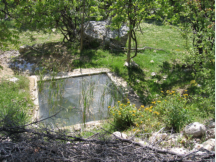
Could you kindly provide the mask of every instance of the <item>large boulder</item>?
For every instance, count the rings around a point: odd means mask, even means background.
[[[110,25],[110,21],[106,20],[108,21],[89,21],[84,24],[85,28],[84,35],[84,42],[85,44],[89,44],[96,47],[99,46],[101,46],[109,48],[109,47],[114,48],[118,48],[125,47],[127,41],[129,28],[125,25],[121,26],[122,27],[118,30],[112,30],[107,26]]]
[[[195,123],[192,123],[188,125],[184,128],[184,132],[186,136],[199,137],[203,137],[201,136],[205,135],[206,131],[206,127],[202,124],[198,122],[193,122]]]

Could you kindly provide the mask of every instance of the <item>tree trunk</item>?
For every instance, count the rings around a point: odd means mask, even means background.
[[[128,68],[130,65],[130,58],[131,46],[131,42],[132,28],[131,30],[132,27],[130,14],[131,12],[132,0],[129,0],[128,8],[128,12],[129,24],[129,35],[128,39],[129,39],[128,43],[128,47],[127,58]]]
[[[83,37],[84,29],[84,20],[85,6],[85,0],[83,0],[83,8],[82,15],[83,13],[82,17],[81,28],[81,36],[80,49],[80,53],[82,53],[83,47],[83,39],[84,35]]]

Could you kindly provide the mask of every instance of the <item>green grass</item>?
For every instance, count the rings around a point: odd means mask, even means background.
[[[6,80],[2,80],[0,84],[0,112],[1,110],[0,116],[0,120],[5,120],[4,124],[12,124],[22,125],[27,122],[30,118],[29,114],[31,109],[33,110],[33,104],[30,98],[29,89],[29,82],[27,78],[22,76],[15,76],[19,79],[16,83]]]

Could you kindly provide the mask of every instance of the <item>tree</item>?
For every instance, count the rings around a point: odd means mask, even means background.
[[[141,1],[142,0],[118,0],[116,1],[112,1],[112,2],[108,9],[110,12],[109,16],[110,16],[112,20],[112,24],[111,25],[113,29],[118,29],[120,28],[122,24],[127,23],[129,27],[128,38],[128,42],[127,61],[129,67],[130,65],[130,60],[137,55],[137,51],[136,49],[135,54],[132,58],[131,55],[131,39],[132,41],[132,38],[135,43],[135,48],[137,49],[138,44],[137,43],[135,30],[139,27],[139,25],[143,20],[147,18],[151,18],[154,16],[153,11],[154,5],[155,5],[154,1],[149,0],[145,0]],[[110,1],[107,2],[108,3],[109,2],[110,5]]]

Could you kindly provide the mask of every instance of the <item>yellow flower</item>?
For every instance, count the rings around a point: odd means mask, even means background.
[[[121,113],[119,110],[118,113]]]
[[[142,109],[137,109],[140,111]]]
[[[175,96],[175,94],[172,95]]]
[[[183,94],[184,96],[188,96],[188,94]]]
[[[152,104],[155,104],[157,102],[153,101]]]
[[[165,101],[167,101],[166,99]]]
[[[134,116],[135,116],[135,114],[131,114]]]
[[[115,106],[112,107],[115,108]]]
[[[137,127],[139,127],[139,124],[136,124]]]
[[[126,102],[129,104],[130,104],[130,101]]]
[[[168,93],[171,94],[173,93]]]
[[[119,109],[122,110],[122,108]]]
[[[149,109],[152,109],[154,107],[152,106],[151,105]]]
[[[133,129],[133,131],[136,131],[136,129]]]
[[[108,106],[109,109],[111,106]]]
[[[136,113],[136,110],[133,110],[134,113]]]
[[[115,115],[113,112],[113,117]]]
[[[132,111],[128,111],[131,113],[132,113]]]
[[[147,131],[147,129],[143,130],[146,131]]]
[[[143,115],[140,116],[145,117]]]
[[[124,107],[126,106],[128,105],[124,105]]]
[[[120,101],[117,102],[120,103]]]
[[[121,107],[123,104],[120,104]]]
[[[167,90],[166,93],[169,93],[169,90]]]
[[[164,91],[161,91],[161,93],[164,93]]]
[[[159,103],[162,101],[157,101]]]
[[[152,112],[152,110],[149,110],[149,112]]]
[[[172,93],[175,93],[175,91],[172,91]]]
[[[187,92],[187,90],[184,91]]]
[[[121,115],[121,113],[118,114]]]
[[[142,124],[143,122],[144,121],[139,122]]]

